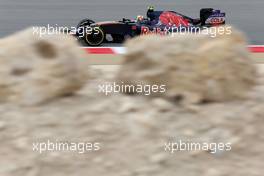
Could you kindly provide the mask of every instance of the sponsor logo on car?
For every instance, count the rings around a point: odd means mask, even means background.
[[[150,29],[150,28],[146,26],[142,26],[141,29],[141,35],[155,34],[164,35],[165,35],[165,31],[164,31],[160,28],[159,27],[155,27],[152,29]]]

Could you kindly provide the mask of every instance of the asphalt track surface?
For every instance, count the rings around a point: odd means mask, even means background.
[[[248,36],[250,44],[264,44],[264,19],[263,15],[264,5],[264,0],[185,0],[155,0],[149,1],[145,0],[0,0],[0,37],[4,37],[24,28],[31,26],[48,26],[46,24],[64,26],[75,26],[82,19],[88,17],[97,21],[114,20],[118,20],[123,17],[130,18],[134,18],[138,15],[145,15],[146,11],[148,5],[154,5],[156,9],[175,10],[192,17],[199,17],[199,9],[205,7],[211,7],[221,9],[227,13],[227,23],[231,24],[243,30]]]

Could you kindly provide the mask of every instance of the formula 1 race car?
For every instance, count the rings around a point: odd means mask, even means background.
[[[79,38],[78,39],[87,45],[92,46],[98,46],[104,43],[122,43],[125,39],[133,37],[144,34],[159,34],[164,35],[176,32],[180,32],[185,31],[190,29],[193,33],[194,32],[201,28],[209,28],[213,26],[221,25],[225,24],[225,13],[211,8],[205,8],[200,10],[200,18],[196,19],[191,18],[174,11],[155,11],[153,7],[149,7],[147,13],[147,17],[139,16],[134,20],[127,19],[123,18],[124,19],[120,21],[100,22],[95,22],[89,19],[85,19],[80,22],[77,27],[77,31],[75,35]]]

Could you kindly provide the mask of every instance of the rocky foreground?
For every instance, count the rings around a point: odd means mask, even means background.
[[[243,40],[240,36],[238,40],[217,38],[216,44],[209,45],[207,40],[203,39],[208,46],[223,49],[218,55],[212,55],[199,66],[188,53],[193,47],[188,48],[183,52],[178,51],[170,53],[165,52],[155,56],[163,58],[163,61],[178,54],[187,59],[182,62],[163,63],[152,57],[149,50],[145,56],[141,48],[129,51],[123,66],[91,66],[84,64],[82,56],[75,55],[79,50],[71,51],[64,48],[66,41],[62,47],[67,54],[56,61],[57,56],[51,55],[34,56],[23,54],[8,56],[6,51],[0,54],[2,61],[6,61],[0,65],[1,71],[0,89],[11,93],[0,92],[2,102],[0,106],[0,175],[7,176],[71,176],[75,175],[108,176],[196,176],[200,175],[209,176],[263,176],[264,140],[264,84],[264,66],[256,65],[242,59],[250,57],[244,46]],[[170,84],[168,94],[155,96],[142,96],[144,95],[114,93],[106,96],[98,91],[98,85],[114,81],[127,80],[131,83],[134,79],[148,83],[157,78],[156,82],[162,81],[163,76],[177,76],[183,70],[188,75],[182,80],[177,80],[177,84]],[[232,144],[232,151],[217,151],[213,153],[209,151],[179,151],[172,153],[164,151],[164,144],[170,141],[176,141],[180,139],[212,143],[224,142]],[[52,141],[77,142],[100,142],[100,150],[81,153],[69,151],[46,151],[42,153],[33,150],[33,144],[37,142],[43,142]],[[17,61],[23,57],[24,69],[16,69],[14,73],[8,69],[17,68]],[[214,70],[210,67],[204,67],[212,61],[224,65]],[[235,47],[228,51],[220,42],[226,42]],[[233,58],[238,65],[228,66],[228,60]],[[219,68],[225,73],[225,67],[229,72],[231,80],[223,73],[219,72]],[[130,60],[134,53],[143,60]],[[190,72],[189,64],[197,67],[195,72]],[[197,83],[197,79],[203,81],[204,87]],[[158,68],[168,68],[168,64],[172,66],[172,70]],[[3,59],[3,55],[10,59],[14,62]],[[42,85],[37,84],[39,80],[45,81]],[[75,87],[70,84],[76,85],[76,78],[79,86]],[[77,66],[79,71],[71,70]],[[37,46],[33,43],[25,46],[33,46]],[[148,63],[152,67],[147,67],[144,63]],[[45,46],[41,51],[48,51]],[[34,61],[27,62],[27,57]],[[199,48],[203,56],[203,48]],[[213,89],[219,84],[217,91]],[[44,85],[49,88],[41,89]],[[75,61],[68,62],[76,57]],[[11,80],[5,79],[9,76]],[[13,97],[24,97],[17,99]],[[181,95],[180,99],[176,98]]]

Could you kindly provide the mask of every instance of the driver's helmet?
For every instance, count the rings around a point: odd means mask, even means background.
[[[153,12],[155,10],[154,6],[148,6],[148,12]]]
[[[144,20],[144,16],[140,15],[139,14],[136,18],[137,23],[138,22],[142,22]]]

